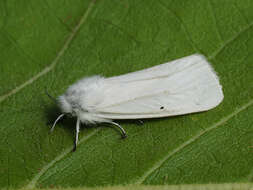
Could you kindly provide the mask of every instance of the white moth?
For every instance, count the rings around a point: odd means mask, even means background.
[[[84,78],[69,87],[65,93],[58,98],[59,106],[63,114],[57,118],[51,130],[53,130],[58,120],[67,114],[77,117],[76,128],[76,133],[75,148],[78,141],[78,136],[80,123],[91,124],[99,123],[103,122],[112,124],[118,126],[125,137],[125,130],[118,124],[112,121],[119,119],[130,119],[153,118],[172,116],[204,111],[214,108],[223,100],[223,96],[222,87],[219,82],[218,77],[204,56],[197,54],[189,56],[143,70],[118,76],[107,78],[99,76],[95,76]]]

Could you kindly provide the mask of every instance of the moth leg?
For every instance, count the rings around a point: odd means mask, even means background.
[[[118,123],[111,121],[112,122],[108,122],[116,126],[120,129],[121,133],[121,135],[123,139],[127,137],[127,135],[124,129],[123,130],[123,126],[122,128]]]
[[[144,123],[143,120],[138,120],[138,124],[141,125],[145,124]]]
[[[80,120],[78,117],[76,125],[76,135],[75,142],[74,146],[73,151],[75,151],[77,146],[78,141],[78,137],[80,126]]]
[[[65,114],[60,114],[62,115],[59,115],[57,119],[55,121],[50,131],[50,132],[54,132],[53,131],[57,123],[64,115]]]

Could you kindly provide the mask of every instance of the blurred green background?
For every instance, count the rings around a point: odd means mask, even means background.
[[[253,47],[253,0],[96,0],[21,0],[0,0],[0,187],[45,187],[60,186],[65,187],[137,184],[150,184],[154,185],[175,184],[240,183],[253,181]],[[133,121],[124,121],[120,122],[127,132],[129,138],[121,140],[117,131],[102,125],[96,127],[82,128],[80,136],[81,140],[76,152],[72,153],[75,119],[66,119],[59,123],[53,133],[49,134],[50,127],[59,112],[56,106],[45,94],[45,88],[54,96],[60,95],[71,84],[82,77],[98,74],[108,77],[143,69],[189,55],[195,53],[202,53],[208,58],[220,78],[225,97],[221,105],[207,112],[153,120],[145,120],[142,126]]]

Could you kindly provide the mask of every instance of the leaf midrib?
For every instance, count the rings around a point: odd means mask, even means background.
[[[0,97],[0,103],[5,100],[9,97],[15,94],[27,86],[31,84],[41,77],[48,73],[48,72],[52,71],[57,64],[59,60],[67,49],[69,48],[70,44],[73,40],[74,38],[77,34],[80,28],[87,19],[89,14],[91,11],[95,3],[95,0],[91,0],[86,11],[84,13],[77,25],[74,28],[66,40],[63,46],[57,54],[55,58],[50,65],[45,67],[42,71],[38,73],[26,81],[22,84],[13,89],[7,93],[1,96]]]
[[[69,147],[59,155],[46,165],[41,169],[39,173],[34,176],[30,182],[26,186],[27,189],[31,189],[34,188],[37,182],[43,174],[47,172],[49,168],[50,168],[56,163],[63,159],[68,153],[72,152],[73,148],[73,146],[72,146],[70,147]],[[98,129],[95,130],[88,135],[85,136],[80,139],[79,144],[80,144],[86,141],[96,134],[100,130]]]
[[[179,146],[170,152],[163,158],[161,159],[152,166],[154,167],[152,167],[139,178],[134,184],[142,184],[153,172],[161,167],[167,160],[180,151],[197,140],[202,136],[207,133],[217,128],[226,122],[231,119],[238,114],[246,109],[250,106],[253,105],[253,98],[252,100],[238,108],[230,114],[222,118],[217,122],[212,125],[199,133],[183,143]]]

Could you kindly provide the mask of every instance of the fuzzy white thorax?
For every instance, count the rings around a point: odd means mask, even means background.
[[[104,78],[100,76],[93,76],[91,77],[87,77],[80,80],[74,84],[69,87],[65,93],[58,98],[59,106],[62,112],[70,114],[79,118],[82,123],[86,123],[86,124],[90,123],[105,122],[112,121],[109,119],[107,119],[96,116],[97,111],[96,110],[96,106],[98,106],[103,100]]]

